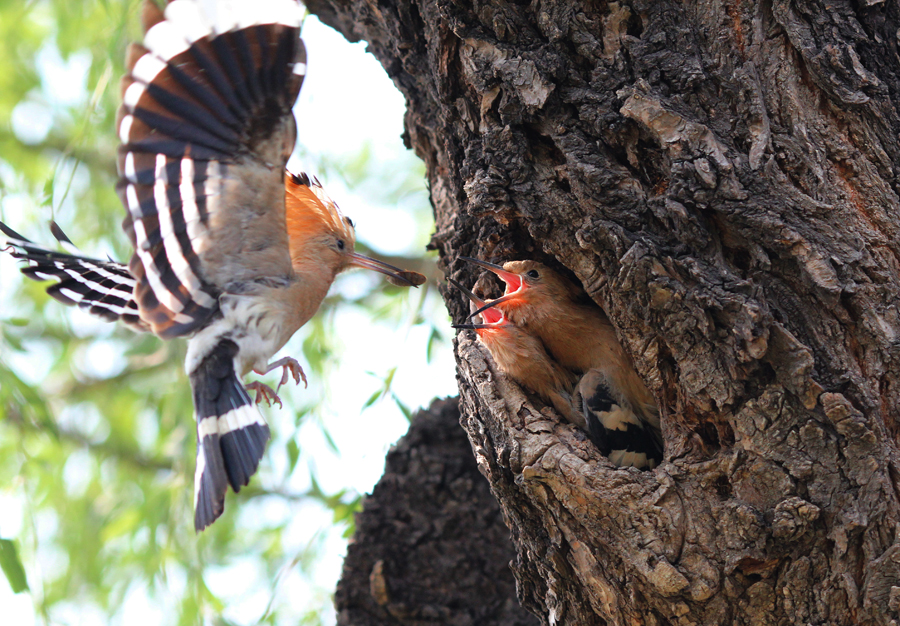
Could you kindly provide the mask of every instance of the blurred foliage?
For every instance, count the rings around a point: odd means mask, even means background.
[[[373,279],[354,291],[338,289],[288,347],[302,352],[311,389],[288,390],[284,411],[264,410],[274,434],[259,474],[237,497],[229,492],[224,516],[199,537],[193,532],[192,505],[195,437],[190,390],[183,370],[184,342],[164,342],[101,322],[48,298],[43,285],[22,279],[9,256],[0,254],[0,565],[6,581],[0,580],[1,604],[17,593],[30,596],[37,624],[123,623],[186,624],[318,624],[331,592],[311,584],[319,557],[331,545],[324,531],[306,528],[306,521],[327,517],[348,535],[362,496],[351,489],[325,489],[298,433],[311,423],[331,450],[339,448],[317,408],[339,372],[341,344],[333,327],[340,311],[359,310],[402,340],[424,328],[421,360],[430,360],[435,345],[447,342],[443,308],[433,288],[409,292]],[[0,0],[0,175],[0,219],[36,241],[51,243],[47,221],[54,218],[87,254],[128,260],[129,248],[119,225],[124,214],[114,190],[116,137],[113,132],[126,44],[140,37],[138,0]],[[351,160],[320,159],[320,177],[338,176],[372,203],[404,207],[415,214],[420,237],[411,254],[419,255],[432,225],[421,164],[409,154],[401,164],[380,162],[365,145]],[[411,410],[391,387],[400,365],[385,354],[385,365],[373,374],[371,400],[360,400],[359,411],[386,398],[408,417]]]

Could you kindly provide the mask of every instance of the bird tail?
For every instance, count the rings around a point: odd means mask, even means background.
[[[36,281],[56,280],[60,281],[47,288],[47,293],[64,304],[77,306],[109,321],[121,321],[136,330],[146,331],[148,326],[140,319],[137,305],[132,296],[136,281],[124,264],[55,251],[30,241],[0,221],[0,230],[5,236],[13,257],[28,263],[20,269],[23,274]],[[56,223],[51,223],[51,231],[60,243],[72,244]]]
[[[661,433],[628,406],[620,403],[615,399],[606,375],[598,369],[592,369],[586,373],[577,386],[573,401],[575,408],[583,414],[587,424],[588,434],[600,451],[618,466],[632,466],[641,469],[652,469],[662,461],[663,455]]]
[[[195,528],[198,533],[214,522],[223,513],[225,494],[229,484],[235,492],[249,483],[250,477],[256,472],[269,438],[269,428],[241,382],[235,366],[238,344],[223,338],[189,375],[193,393],[198,439],[195,478]]]

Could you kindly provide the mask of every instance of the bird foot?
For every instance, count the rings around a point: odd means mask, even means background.
[[[265,371],[253,370],[259,374],[265,374],[279,367],[283,368],[283,372],[281,380],[276,388],[276,392],[282,386],[286,384],[290,375],[298,385],[302,379],[305,388],[308,387],[307,379],[298,361],[291,357],[285,357],[267,365]]]
[[[282,402],[275,390],[274,390],[269,386],[259,381],[253,381],[245,385],[245,389],[255,391],[255,402],[258,404],[264,400],[268,406],[271,406],[273,402],[276,402],[281,409],[283,407]]]

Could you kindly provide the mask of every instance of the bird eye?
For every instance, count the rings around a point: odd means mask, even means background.
[[[526,276],[530,277],[528,278],[536,279],[540,278],[539,272],[533,269],[527,272],[526,271]]]
[[[337,242],[337,246],[339,250],[344,250],[345,246],[345,244],[343,240],[342,239],[338,239]]]

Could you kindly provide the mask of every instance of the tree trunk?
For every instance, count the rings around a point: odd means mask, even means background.
[[[460,254],[491,260],[537,259],[570,274],[607,313],[662,410],[667,460],[653,472],[614,468],[579,432],[499,373],[482,345],[464,332],[457,341],[464,428],[513,535],[519,600],[548,624],[889,624],[900,618],[900,457],[897,450],[900,400],[900,184],[894,164],[900,162],[898,3],[873,0],[722,2],[667,0],[575,3],[556,1],[463,3],[450,0],[310,0],[309,8],[352,40],[365,39],[408,100],[407,141],[426,162],[437,226],[433,240],[447,273],[470,285],[478,275]],[[459,294],[446,291],[447,305],[457,322],[469,311]]]
[[[515,555],[498,505],[479,473],[464,431],[459,426],[458,398],[434,401],[429,409],[417,411],[407,435],[388,453],[384,476],[364,503],[335,596],[339,626],[414,626],[425,623],[459,626],[534,626],[538,621],[516,602],[515,582],[507,564]]]

